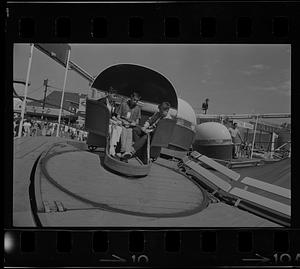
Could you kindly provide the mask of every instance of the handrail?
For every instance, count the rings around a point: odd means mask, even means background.
[[[147,133],[147,162],[149,165],[150,161],[150,133]]]
[[[227,114],[229,115],[221,114],[214,114],[210,115],[206,114],[196,114],[196,118],[200,118],[215,119],[225,118],[232,119],[252,119],[257,117],[258,116],[260,118],[291,118],[291,113],[266,113],[264,114]]]

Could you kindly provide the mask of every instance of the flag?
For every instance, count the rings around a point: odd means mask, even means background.
[[[71,48],[70,45],[66,44],[55,44],[49,43],[43,44],[39,43],[34,46],[59,63],[66,67],[68,55],[68,51],[72,49]]]

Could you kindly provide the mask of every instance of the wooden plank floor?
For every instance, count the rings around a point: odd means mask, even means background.
[[[28,137],[16,138],[14,140],[13,172],[13,225],[18,226],[33,226],[34,224],[32,218],[30,205],[29,194],[30,174],[33,167],[35,161],[40,154],[50,145],[54,143],[63,140],[55,137],[45,137],[41,136],[33,137]]]

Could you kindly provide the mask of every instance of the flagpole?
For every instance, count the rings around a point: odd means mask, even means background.
[[[21,119],[18,132],[18,137],[21,137],[22,135],[22,130],[24,118],[25,111],[27,98],[28,89],[29,79],[30,74],[31,66],[32,61],[33,53],[34,44],[33,43],[31,44],[30,53],[28,67],[27,72],[25,88],[24,93],[24,98],[22,103],[21,118]]]
[[[59,136],[59,132],[61,119],[62,110],[64,97],[65,87],[66,86],[67,74],[69,67],[70,51],[70,50],[69,48],[68,54],[66,66],[64,79],[63,90],[61,100],[59,115],[57,130],[57,135],[56,133],[57,138]]]
[[[259,116],[257,115],[255,126],[253,137],[252,145],[250,159],[252,159],[253,152],[255,140],[256,133],[258,120]]]

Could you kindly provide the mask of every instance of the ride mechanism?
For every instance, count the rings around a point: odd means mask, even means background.
[[[195,151],[183,158],[176,158],[178,165],[178,172],[184,174],[205,188],[207,192],[211,193],[212,200],[215,202],[221,201],[258,215],[285,226],[290,226],[290,221],[291,209],[289,203],[285,204],[269,198],[263,195],[248,191],[248,187],[253,187],[278,196],[283,197],[290,202],[291,194],[290,190],[252,178],[248,177],[241,179],[239,174],[216,161],[203,155]],[[86,126],[89,131],[89,140],[97,140],[98,146],[101,145],[106,148],[105,157],[105,163],[110,169],[130,175],[136,175],[141,176],[147,174],[151,168],[151,162],[139,166],[123,163],[109,157],[106,147],[108,135],[109,113],[107,113],[107,108],[95,103],[93,100],[87,100]],[[64,93],[68,69],[74,70],[88,81],[93,88],[108,88],[112,82],[111,78],[116,78],[114,71],[118,72],[118,68],[113,68],[108,72],[102,72],[97,78],[97,80],[78,65],[70,60],[70,53],[71,47],[66,44],[31,44],[31,52],[28,67],[22,111],[22,121],[24,116],[33,50],[34,46],[42,51],[66,68],[64,81],[63,92]],[[156,140],[155,135],[152,144],[153,148],[159,148],[155,152],[159,155],[161,148],[167,146],[175,125],[174,121],[163,121],[157,129]],[[173,109],[177,110],[177,96],[174,89],[168,80],[153,70],[146,69],[142,69],[141,73],[148,73],[150,79],[154,77],[163,84],[168,86],[171,93],[168,97],[172,99],[171,104]],[[256,116],[256,118],[291,117],[287,114],[281,115],[276,114],[248,115],[226,115],[227,117],[236,119],[249,118]],[[152,93],[145,98],[151,103],[158,103],[156,99],[152,100],[153,95],[161,101],[164,96],[158,91],[158,96]],[[125,65],[124,79],[128,79],[128,73],[125,73],[132,68],[137,69],[142,68],[133,65]],[[93,115],[97,114],[100,110],[104,116],[101,125]],[[124,96],[129,96],[129,89],[132,90],[131,86],[120,90]],[[167,129],[172,131],[168,136],[163,135]],[[224,176],[221,178],[211,170],[216,171]],[[62,94],[61,107],[63,102],[64,94]],[[133,73],[135,79],[140,77]],[[213,118],[221,116],[211,115]],[[119,85],[123,83],[121,78]],[[145,92],[150,92],[145,89]],[[210,115],[205,115],[206,118]]]
[[[284,226],[290,226],[291,210],[290,203],[291,195],[291,191],[288,189],[249,177],[241,178],[240,174],[217,162],[195,151],[193,151],[190,155],[181,160],[178,164],[179,169],[184,173],[196,181],[214,196],[218,199],[234,206],[250,212],[270,220]],[[263,191],[263,193],[270,193],[284,198],[287,203],[283,203],[269,198],[261,194],[257,194],[252,191],[247,190],[250,186]],[[223,175],[222,179],[210,170],[213,169]]]
[[[269,123],[262,123],[258,120],[265,119],[274,119],[287,118],[291,118],[291,113],[260,113],[262,114],[256,113],[258,114],[224,114],[216,115],[210,114],[212,115],[196,114],[197,120],[213,121],[217,121],[222,123],[226,120],[233,120],[237,123],[238,127],[247,128],[247,137],[248,135],[248,130],[253,130],[253,135],[251,143],[251,148],[250,159],[252,159],[254,151],[254,146],[256,142],[256,136],[258,131],[272,134],[271,135],[271,141],[269,142],[271,146],[270,148],[271,156],[270,154],[271,159],[277,157],[276,152],[279,149],[275,149],[275,139],[278,138],[278,134],[282,129],[281,127],[273,125]],[[251,123],[246,122],[242,122],[238,120],[253,120],[249,122]]]

